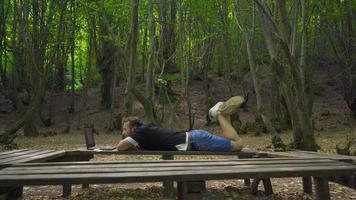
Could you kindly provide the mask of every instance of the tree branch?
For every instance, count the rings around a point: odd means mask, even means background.
[[[252,0],[255,2],[259,9],[266,17],[271,24],[273,28],[276,32],[280,32],[279,31],[277,24],[273,18],[267,11],[263,5],[260,1],[261,0]]]

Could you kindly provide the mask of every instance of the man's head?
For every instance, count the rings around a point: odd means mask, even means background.
[[[142,124],[141,120],[137,117],[131,116],[132,117],[128,117],[124,118],[122,122],[123,126],[122,126],[123,128],[122,135],[125,137],[129,136],[132,131],[137,127],[141,125],[142,125]]]

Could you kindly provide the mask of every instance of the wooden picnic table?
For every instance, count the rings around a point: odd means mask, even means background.
[[[349,162],[355,164],[356,164],[356,156],[351,156],[343,155],[333,154],[318,152],[305,151],[295,150],[296,151],[280,152],[265,152],[265,154],[268,157],[274,158],[275,157],[287,157],[306,158],[325,158],[338,161]]]
[[[10,166],[14,164],[22,163],[41,162],[45,162],[57,159],[65,156],[67,152],[63,151],[53,151],[49,150],[43,151],[44,150],[39,150],[19,149],[21,150],[17,150],[2,152],[0,152],[0,169],[3,168]]]
[[[250,158],[258,156],[259,157],[265,157],[268,155],[265,153],[260,153],[256,151],[244,148],[242,151],[236,152],[223,152],[201,151],[162,151],[140,150],[119,151],[115,150],[93,150],[81,149],[74,151],[70,151],[66,152],[75,155],[85,154],[98,155],[161,155],[162,159],[169,160],[173,159],[175,157],[173,156],[186,155],[211,155],[232,156],[237,156],[241,158]]]
[[[16,164],[25,163],[35,163],[47,162],[70,161],[89,161],[94,156],[88,153],[74,154],[70,154],[65,151],[43,150],[20,149],[18,150],[14,150],[10,151],[0,152],[0,169],[3,169],[12,166]],[[5,194],[7,199],[15,199],[19,198],[22,194],[23,188],[21,187],[4,187],[0,189],[0,200],[3,193]],[[70,186],[67,185],[63,185],[64,190]],[[88,187],[87,185],[83,185],[83,187]]]
[[[350,163],[356,165],[356,156],[349,156],[345,155],[331,154],[319,152],[304,151],[298,150],[294,150],[296,151],[280,152],[264,152],[267,157],[272,158],[287,158],[287,157],[291,158],[318,159],[327,159],[336,161],[340,162],[340,164],[343,162]],[[329,180],[340,184],[351,188],[356,189],[356,173],[350,173],[349,175],[337,176],[330,174],[329,179]],[[303,177],[303,186],[304,190],[307,194],[312,192],[312,188],[311,177]]]
[[[319,200],[330,200],[328,182],[327,178],[332,174],[337,175],[344,175],[356,172],[356,165],[327,159],[301,158],[252,158],[252,159],[208,160],[186,160],[136,161],[84,162],[65,162],[43,163],[17,164],[7,168],[0,170],[0,187],[30,185],[50,185],[73,184],[94,184],[117,183],[153,182],[168,181],[178,181],[178,196],[182,199],[189,199],[189,185],[198,181],[200,190],[205,190],[205,180],[217,180],[247,178],[299,177],[308,176],[313,176],[316,190],[316,198]]]
[[[190,156],[213,156],[211,155],[220,156],[234,156],[240,158],[266,157],[265,153],[257,154],[259,152],[245,148],[241,151],[237,152],[223,152],[201,151],[162,151],[140,150],[130,150],[126,151],[108,150],[98,150],[100,149],[93,150],[81,149],[74,151],[70,151],[66,153],[75,156],[79,156],[85,154],[94,156],[97,155],[156,155],[161,156],[161,160],[174,160],[174,156],[183,156],[181,155]],[[173,191],[174,189],[172,181],[163,181],[164,196],[168,197],[172,197]],[[245,185],[250,186],[251,182],[249,178],[244,178]],[[263,183],[265,187],[269,187],[270,183],[265,181]],[[253,191],[257,190],[257,185]],[[68,190],[69,192],[69,187]]]

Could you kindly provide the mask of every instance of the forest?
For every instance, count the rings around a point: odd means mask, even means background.
[[[85,146],[83,133],[89,127],[101,143],[116,145],[124,138],[123,120],[130,116],[138,116],[146,123],[152,123],[187,134],[185,140],[188,146],[188,131],[196,129],[203,129],[217,134],[220,127],[209,118],[209,109],[217,103],[235,96],[242,96],[246,101],[240,109],[231,116],[231,124],[241,138],[244,147],[258,151],[273,152],[300,150],[335,154],[356,155],[356,23],[356,1],[352,0],[59,0],[0,0],[0,155],[5,151],[20,151],[27,149],[62,151],[79,149]],[[159,199],[164,191],[161,187],[143,185],[140,189],[131,190],[133,186],[110,185],[101,187],[95,186],[73,198],[81,199]],[[313,199],[301,192],[302,181],[296,179],[282,178],[274,181],[276,194],[264,199]],[[209,182],[209,191],[219,199],[235,199],[236,194],[242,195],[247,191],[234,188],[238,182]],[[58,199],[61,189],[24,187],[24,198],[33,199],[40,194],[49,195],[49,199]],[[330,187],[332,199],[352,199],[356,197],[355,191],[341,188],[333,183]],[[120,160],[117,155],[99,156],[94,160],[115,161]],[[303,176],[303,181],[311,185],[311,179]],[[125,161],[134,159],[133,155],[126,155]],[[140,155],[137,160],[144,160],[148,156]],[[0,182],[0,200],[3,189]],[[256,199],[250,195],[244,199]],[[0,164],[0,173],[5,171]],[[211,160],[222,158],[212,156]],[[284,185],[289,189],[280,189]]]
[[[135,114],[144,116],[145,120],[170,126],[181,125],[180,129],[190,130],[199,122],[205,126],[211,124],[207,114],[209,108],[219,99],[235,95],[247,96],[249,111],[254,119],[248,125],[258,132],[271,133],[274,146],[283,143],[278,136],[281,131],[291,130],[293,135],[293,148],[316,151],[319,147],[315,141],[315,117],[313,113],[318,112],[320,100],[328,101],[324,93],[335,93],[339,97],[336,103],[344,105],[345,122],[335,122],[352,128],[352,117],[356,114],[355,43],[355,1],[343,0],[306,1],[302,0],[156,0],[85,1],[81,0],[0,0],[0,74],[1,110],[0,144],[11,144],[18,135],[33,136],[41,135],[41,129],[60,124],[63,134],[85,126],[96,126],[95,121],[89,117],[99,112],[106,112],[105,118],[106,124],[99,128],[110,130],[121,130],[121,118]],[[199,102],[191,95],[196,83],[200,85],[198,92]],[[99,100],[94,110],[87,105],[91,97]],[[233,124],[242,131],[243,123],[236,115]],[[324,111],[321,116],[332,116],[331,111]],[[62,120],[54,120],[59,114]],[[100,91],[91,96],[93,90]]]

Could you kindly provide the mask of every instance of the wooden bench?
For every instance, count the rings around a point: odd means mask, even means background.
[[[67,152],[67,154],[71,155],[75,157],[84,154],[89,154],[93,157],[96,155],[135,155],[139,156],[144,155],[155,155],[160,156],[162,160],[174,160],[175,156],[231,156],[239,158],[248,158],[267,157],[267,153],[263,152],[262,153],[246,148],[241,151],[237,152],[222,152],[200,151],[141,151],[143,150],[137,151],[128,151],[106,150],[92,150],[82,149],[80,150]],[[164,197],[172,197],[173,185],[173,181],[163,181],[164,193]],[[264,188],[271,188],[269,180],[263,180]],[[253,185],[252,193],[257,193],[258,182]],[[252,185],[250,179],[245,178],[244,182],[246,186]],[[266,190],[265,194],[271,194],[274,193],[270,190]]]
[[[295,150],[297,151],[281,152],[265,152],[264,155],[269,158],[284,158],[289,157],[298,158],[319,159],[328,159],[342,162],[346,162],[356,164],[356,156],[349,156],[333,154],[322,153],[318,152],[305,151]],[[342,176],[329,176],[329,180],[340,184],[351,188],[356,189],[356,174],[355,173]],[[303,186],[304,192],[311,194],[312,192],[312,187],[311,178],[309,177],[303,177]]]
[[[13,164],[21,163],[38,162],[44,162],[57,159],[62,157],[65,156],[65,151],[47,151],[37,150],[19,149],[21,150],[17,150],[2,152],[0,154],[0,169],[3,168],[10,166]]]
[[[63,161],[89,161],[94,156],[88,153],[74,154],[68,154],[66,151],[40,150],[18,149],[20,150],[14,150],[10,151],[0,152],[0,169],[5,168],[11,166],[15,164],[24,163],[54,162]],[[0,189],[0,196],[7,196],[8,199],[15,199],[20,196],[21,196],[23,188],[21,187],[11,187],[9,188],[4,188]],[[63,187],[68,187],[67,185]]]
[[[20,163],[47,162],[71,161],[88,161],[93,158],[93,154],[87,152],[75,153],[71,153],[71,151],[66,151],[40,150],[20,149],[18,150],[0,152],[0,169],[11,166],[11,165]]]
[[[258,159],[205,160],[197,160],[187,161],[177,160],[113,162],[71,162],[17,164],[0,170],[0,187],[17,187],[27,185],[52,185],[75,184],[100,184],[123,183],[150,182],[177,181],[177,191],[179,199],[200,199],[204,194],[206,180],[240,179],[251,178],[298,177],[311,176],[314,180],[317,200],[326,200],[330,199],[328,183],[328,178],[331,174],[334,176],[341,176],[351,174],[356,172],[356,166],[350,163],[340,162],[328,159],[286,158],[278,158]],[[188,189],[192,187],[194,191]]]

